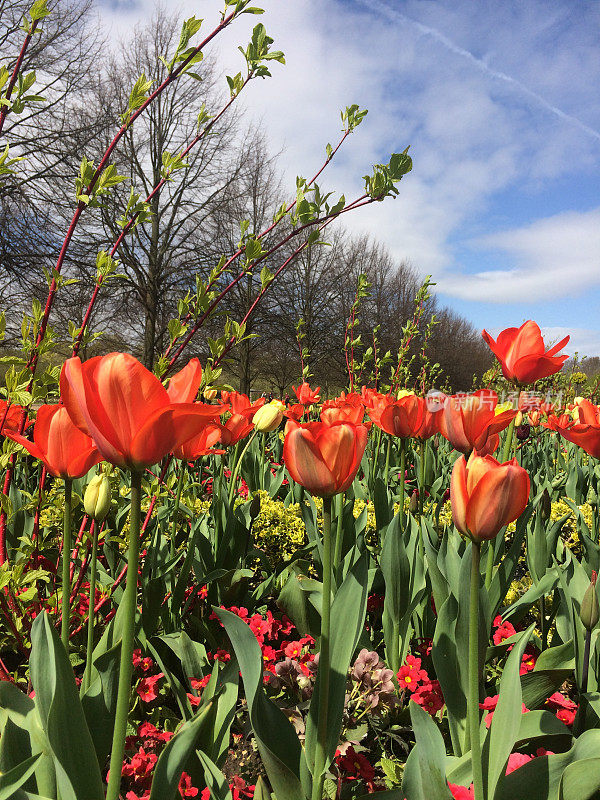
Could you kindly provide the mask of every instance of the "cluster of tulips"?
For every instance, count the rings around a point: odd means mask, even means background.
[[[480,746],[480,669],[479,592],[481,548],[488,541],[486,586],[490,585],[494,563],[493,539],[522,515],[530,500],[530,476],[513,455],[515,426],[522,415],[522,408],[500,403],[492,390],[448,396],[438,392],[421,397],[409,391],[384,394],[367,387],[321,402],[320,393],[306,382],[294,389],[296,400],[288,405],[278,400],[253,402],[244,394],[203,386],[204,403],[196,401],[203,383],[202,367],[196,358],[171,377],[166,386],[131,355],[116,352],[82,362],[76,357],[65,361],[60,376],[60,403],[39,407],[33,425],[22,408],[5,404],[1,424],[2,434],[23,446],[50,474],[65,481],[65,516],[63,532],[62,644],[69,651],[69,621],[72,483],[103,461],[130,473],[131,494],[126,589],[121,605],[121,641],[119,677],[108,782],[107,800],[118,800],[125,747],[131,686],[140,557],[141,482],[144,471],[168,457],[189,463],[247,441],[239,454],[236,446],[226,506],[233,511],[238,477],[246,453],[257,435],[266,436],[284,427],[282,460],[291,482],[322,501],[320,556],[322,571],[318,676],[311,707],[314,730],[308,736],[310,782],[303,794],[322,800],[326,773],[333,757],[339,728],[333,695],[336,671],[332,663],[339,645],[331,629],[332,603],[346,590],[338,585],[341,551],[341,506],[334,510],[334,498],[349,491],[365,465],[365,452],[370,436],[373,461],[378,462],[383,441],[387,440],[383,486],[390,481],[390,449],[394,441],[398,457],[398,516],[401,529],[410,529],[405,507],[406,454],[420,452],[417,503],[422,512],[425,493],[425,449],[427,441],[441,434],[459,454],[452,468],[449,493],[454,525],[470,544],[471,555],[468,666],[468,743],[474,800],[486,798]],[[567,356],[558,354],[568,338],[546,351],[539,327],[531,321],[502,332],[495,341],[485,330],[483,336],[500,362],[505,379],[520,393],[526,386],[559,372]],[[597,458],[600,454],[600,408],[580,398],[566,415],[557,416],[550,405],[532,401],[524,394],[523,405],[533,425],[542,424]],[[91,479],[85,498],[86,511],[99,522],[107,512],[111,497],[103,474]],[[228,611],[216,611],[232,641],[246,682],[247,678],[239,622]],[[399,626],[395,621],[388,658],[395,673],[402,653],[406,651]],[[401,556],[389,531],[382,551],[393,573]],[[272,763],[259,746],[278,799],[287,800],[284,780],[272,773]],[[91,602],[86,678],[90,682],[94,621]],[[417,532],[420,557],[427,563],[423,533]],[[503,432],[504,443],[500,460],[495,458]]]

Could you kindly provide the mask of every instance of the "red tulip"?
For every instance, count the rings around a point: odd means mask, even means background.
[[[590,455],[596,458],[600,458],[600,407],[596,406],[586,399],[581,399],[578,404],[579,412],[579,420],[576,424],[569,415],[562,415],[558,417],[549,417],[546,427],[556,431],[567,440],[579,446]]]
[[[167,391],[171,403],[190,403],[194,402],[200,386],[202,378],[202,368],[198,358],[192,358],[185,367],[178,372],[170,379]]]
[[[214,422],[208,422],[197,435],[188,440],[174,450],[173,455],[178,459],[186,461],[194,461],[203,456],[210,454],[221,454],[225,452],[223,449],[215,449],[215,445],[223,441],[229,443],[230,441],[230,433],[221,425]]]
[[[499,432],[507,427],[518,412],[510,409],[496,414],[496,408],[498,400],[496,393],[488,390],[481,390],[472,394],[463,396],[459,395],[450,396],[446,400],[444,408],[439,417],[439,428],[441,433],[452,445],[456,449],[466,454],[475,449],[483,449],[487,443],[488,437]]]
[[[326,401],[323,405],[321,413],[321,420],[328,424],[332,424],[339,421],[343,422],[347,421],[356,424],[361,424],[364,417],[364,406],[359,396],[354,394],[348,396]]]
[[[481,334],[502,365],[502,370],[505,378],[519,384],[528,384],[557,373],[562,367],[568,355],[556,355],[568,342],[571,337],[567,336],[546,352],[545,346],[539,326],[535,322],[528,320],[519,328],[507,328],[500,333],[496,341],[484,330]]]
[[[104,459],[119,466],[138,470],[156,463],[168,453],[200,432],[207,422],[215,419],[221,412],[221,406],[193,403],[172,403],[166,390],[159,380],[131,355],[123,353],[111,353],[82,363],[78,357],[68,359],[63,366],[60,379],[61,397],[74,424],[92,438]]]
[[[285,416],[296,421],[300,421],[304,415],[306,411],[305,406],[300,403],[296,403],[287,407],[286,411],[284,412],[284,416]]]
[[[222,439],[223,444],[227,445],[235,444],[243,439],[251,433],[254,429],[252,422],[243,414],[232,414],[223,425],[225,432]]]
[[[328,425],[322,422],[314,422],[302,424],[289,420],[287,424],[283,452],[283,460],[292,478],[314,495],[328,497],[345,491],[352,484],[361,462],[368,436],[367,426],[343,422]]]
[[[54,476],[69,480],[82,477],[96,464],[100,462],[102,458],[91,438],[81,431],[73,424],[65,407],[58,405],[43,405],[38,410],[33,433],[33,443],[15,431],[9,430],[4,431],[6,436],[26,448],[31,455],[43,462],[47,470]]]
[[[455,462],[452,473],[450,492],[453,520],[459,531],[478,542],[494,538],[504,526],[515,520],[523,513],[528,501],[530,489],[530,481],[528,473],[514,460],[501,464],[491,456],[480,457],[475,450],[467,462],[463,455]]]
[[[299,387],[292,387],[300,403],[304,405],[311,405],[319,402],[320,398],[319,392],[320,390],[320,386],[315,388],[314,390],[310,388],[309,384],[307,382],[303,382]]]
[[[10,404],[6,401],[0,400],[0,435],[7,435],[8,431],[18,432],[21,424],[22,415],[25,411],[22,406],[15,404]],[[34,421],[29,418],[26,422],[25,428],[29,427]]]
[[[424,400],[411,393],[407,393],[397,400],[390,402],[384,407],[380,408],[379,413],[374,410],[376,418],[372,421],[386,432],[394,436],[405,438],[416,437],[423,423],[425,406]]]

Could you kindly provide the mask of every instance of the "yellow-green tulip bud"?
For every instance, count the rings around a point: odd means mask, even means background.
[[[596,589],[597,573],[593,571],[590,584],[586,590],[581,604],[580,613],[580,618],[584,626],[588,631],[592,631],[596,626],[598,622],[600,614],[598,599]]]
[[[260,407],[255,414],[252,421],[255,429],[263,433],[267,433],[273,431],[278,428],[283,418],[283,413],[285,409],[285,405],[276,399]]]
[[[111,500],[111,490],[109,478],[104,474],[100,474],[93,477],[86,489],[84,496],[84,504],[85,512],[94,519],[99,522],[103,521],[107,515],[110,508]]]
[[[214,400],[217,396],[217,389],[212,388],[208,388],[204,390],[203,395],[205,400],[210,401]]]

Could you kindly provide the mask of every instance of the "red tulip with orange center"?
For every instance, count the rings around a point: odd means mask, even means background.
[[[495,341],[484,329],[481,334],[501,364],[504,377],[508,380],[521,385],[528,384],[555,374],[561,369],[568,355],[556,355],[568,342],[571,337],[567,336],[547,351],[538,324],[529,319],[518,328],[511,327],[503,330]]]
[[[313,422],[302,424],[289,420],[287,424],[283,452],[283,460],[292,478],[314,495],[327,498],[345,491],[350,487],[358,471],[368,438],[368,431],[365,425],[357,425],[347,422],[337,422],[331,425],[321,422]]]
[[[207,422],[217,419],[222,410],[220,406],[195,403],[172,403],[167,391],[159,380],[131,355],[124,353],[112,353],[107,355],[93,358],[82,364],[78,357],[68,359],[63,366],[60,379],[61,397],[71,419],[77,427],[92,438],[104,459],[118,466],[139,470],[158,462],[168,453],[194,436],[199,434]],[[177,381],[178,374],[170,380]]]
[[[320,385],[313,390],[307,382],[303,382],[299,387],[292,387],[294,392],[298,398],[298,402],[304,405],[311,405],[319,402],[320,398],[319,392],[320,390]]]
[[[13,430],[6,430],[5,435],[27,449],[30,454],[41,461],[52,475],[68,481],[82,476],[103,459],[91,438],[79,430],[73,423],[65,407],[58,405],[44,405],[39,408],[33,432],[33,442]]]
[[[475,450],[467,462],[463,455],[455,462],[452,473],[450,492],[453,520],[459,531],[476,542],[493,539],[505,525],[516,520],[524,511],[528,501],[530,489],[530,481],[528,473],[514,459],[502,464],[491,456],[480,457]]]
[[[579,421],[575,424],[570,415],[563,415],[559,418],[553,417],[549,418],[547,427],[551,427],[567,440],[579,446],[590,455],[596,458],[600,458],[600,408],[584,398],[578,402],[579,416]]]
[[[511,409],[496,413],[498,401],[496,393],[489,390],[481,390],[469,395],[454,395],[447,398],[444,408],[439,417],[439,430],[455,449],[466,454],[475,449],[483,449],[486,445],[488,438],[506,428],[514,418],[517,412]]]

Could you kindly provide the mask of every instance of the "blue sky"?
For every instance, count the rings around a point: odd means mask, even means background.
[[[273,78],[250,87],[243,101],[248,116],[265,124],[273,151],[282,151],[281,163],[291,188],[296,174],[307,175],[319,165],[325,144],[339,136],[339,109],[355,101],[370,112],[323,180],[323,185],[355,197],[371,164],[410,144],[415,169],[402,183],[397,200],[373,206],[351,217],[351,228],[382,240],[398,259],[408,259],[423,275],[432,273],[441,301],[492,332],[533,317],[551,340],[570,332],[573,340],[566,351],[600,356],[600,43],[600,3],[568,0],[407,0],[256,0],[266,11],[261,20],[286,56],[287,66],[274,65]],[[151,0],[96,1],[104,24],[126,40],[154,6]],[[227,73],[241,68],[235,51],[258,18],[246,17],[214,46]],[[216,0],[184,0],[167,6],[206,18],[207,31],[221,9]]]

